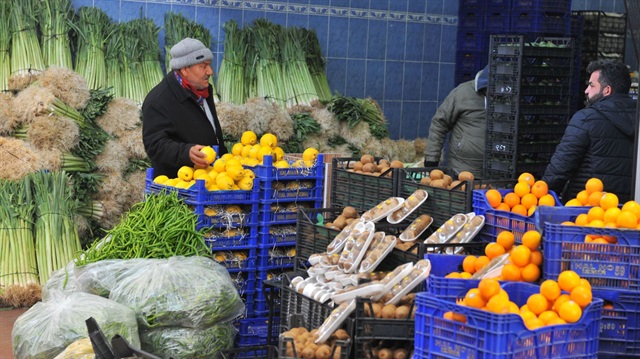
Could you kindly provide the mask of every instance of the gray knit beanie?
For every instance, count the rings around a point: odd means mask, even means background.
[[[210,61],[213,59],[213,55],[210,49],[206,48],[204,44],[199,40],[187,37],[176,44],[170,49],[171,58],[170,63],[171,69],[175,70],[201,63],[206,61]]]

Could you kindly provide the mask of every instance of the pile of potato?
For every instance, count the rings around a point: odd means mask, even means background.
[[[433,169],[435,170],[431,170],[428,177],[423,177],[420,181],[421,184],[438,188],[449,189],[455,189],[463,191],[466,189],[466,185],[460,183],[467,181],[474,181],[474,176],[471,172],[465,171],[460,172],[456,181],[451,176],[438,169]]]
[[[341,214],[336,217],[333,221],[325,223],[325,227],[334,229],[342,231],[346,225],[353,223],[352,222],[360,217],[357,211],[354,207],[350,206],[343,207],[343,209]]]
[[[410,347],[405,343],[395,341],[383,340],[379,340],[375,341],[372,341],[366,344],[364,349],[365,359],[409,359],[413,357],[412,347]]]
[[[415,319],[415,307],[413,304],[415,297],[415,293],[410,293],[404,296],[397,305],[391,304],[383,304],[392,298],[393,294],[388,293],[377,302],[369,303],[364,303],[364,313],[366,317],[372,317],[384,319]]]
[[[286,358],[319,359],[339,359],[341,356],[342,346],[335,343],[338,341],[344,341],[351,338],[345,329],[340,329],[336,330],[325,343],[317,344],[313,340],[318,329],[314,329],[309,331],[304,327],[295,327],[281,334],[282,338],[290,338],[293,340],[285,340]]]
[[[360,160],[352,164],[349,164],[349,172],[361,173],[366,175],[379,176],[386,172],[391,168],[404,168],[403,162],[396,160],[389,161],[388,159],[380,159],[377,163],[375,159],[372,155],[366,154],[361,156]],[[391,176],[391,172],[384,175]]]

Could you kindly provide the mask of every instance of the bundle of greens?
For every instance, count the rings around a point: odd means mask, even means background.
[[[0,180],[0,201],[3,205],[0,208],[0,259],[0,287],[8,287],[12,285],[26,286],[30,283],[38,283],[38,278],[36,262],[36,257],[32,227],[34,211],[32,195],[28,179],[14,181]]]
[[[20,82],[20,78],[29,77],[42,71],[46,68],[42,56],[42,54],[36,30],[37,21],[41,8],[41,0],[5,0],[11,10],[10,15],[10,19],[12,38],[11,53],[10,60],[12,77],[16,76]]]
[[[161,66],[160,59],[161,55],[158,40],[158,35],[160,28],[156,25],[152,19],[144,18],[131,20],[130,25],[131,31],[136,35],[139,40],[139,52],[140,72],[137,79],[139,88],[140,86],[142,91],[138,102],[142,103],[145,95],[163,79],[163,72]]]
[[[238,331],[231,323],[224,323],[201,329],[197,329],[177,327],[166,327],[140,331],[140,338],[142,345],[142,350],[149,352],[164,358],[197,359],[198,358],[215,358],[219,357],[221,351],[232,348],[234,343],[235,337]]]
[[[11,38],[10,16],[11,10],[10,5],[10,1],[0,1],[0,92],[7,91],[9,90],[9,79],[11,72],[10,54],[9,54]]]
[[[218,81],[216,86],[219,91],[220,100],[230,103],[238,105],[244,104],[248,96],[246,85],[247,81],[245,75],[245,57],[248,49],[248,45],[242,31],[239,31],[237,21],[230,20],[225,23],[223,28],[225,32],[224,51],[224,56],[222,60],[218,74]]]
[[[306,56],[306,62],[310,73],[318,96],[321,101],[328,101],[331,97],[331,92],[326,75],[326,61],[323,57],[321,48],[315,30],[305,29],[300,29],[304,34],[301,43],[304,47],[303,50]]]
[[[305,34],[301,28],[291,27],[283,30],[281,50],[283,80],[285,92],[286,106],[290,107],[297,104],[310,105],[312,101],[317,100],[318,97],[313,80],[306,62],[305,55],[302,48]]]
[[[389,136],[386,121],[380,108],[375,101],[369,98],[365,99],[360,99],[353,97],[338,95],[333,96],[328,102],[328,110],[333,113],[338,121],[347,123],[349,127],[353,129],[362,121],[368,124],[372,135],[376,138],[381,139]]]
[[[260,18],[255,20],[249,29],[252,34],[252,43],[256,50],[255,58],[247,58],[248,63],[254,64],[256,76],[256,91],[255,95],[249,94],[248,97],[261,97],[266,98],[278,104],[284,109],[286,106],[287,94],[286,94],[281,62],[281,50],[279,42],[283,35],[283,30],[282,26],[274,24],[263,18]]]
[[[51,273],[66,266],[77,254],[81,249],[78,233],[74,218],[77,203],[73,196],[67,175],[65,171],[50,172],[40,171],[30,175],[29,180],[33,189],[33,196],[35,204],[35,233],[36,255],[38,262],[38,271],[41,283],[46,283]]]
[[[302,112],[291,115],[293,123],[295,135],[286,142],[282,147],[285,153],[302,153],[304,150],[303,141],[310,135],[318,133],[321,131],[321,125],[307,112]]]
[[[76,58],[75,70],[85,78],[90,89],[98,89],[107,87],[107,77],[104,48],[113,32],[112,21],[106,13],[97,7],[80,7],[77,12],[77,21],[71,25],[78,34],[78,47]]]
[[[64,67],[69,69],[73,68],[70,43],[69,32],[71,28],[70,20],[75,13],[70,0],[44,0],[42,3],[43,8],[40,14],[40,25],[42,40],[42,51],[44,63],[46,67],[55,66]]]

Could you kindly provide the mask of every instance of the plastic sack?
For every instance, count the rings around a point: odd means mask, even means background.
[[[148,259],[137,261],[122,273],[118,282],[111,292],[109,298],[134,310],[141,328],[151,328],[164,326],[195,327],[206,327],[233,319],[245,312],[245,306],[226,268],[209,258],[176,256],[166,259]]]
[[[88,332],[85,320],[93,316],[99,323],[106,337],[110,338],[117,334],[123,335],[133,346],[140,348],[140,343],[135,315],[131,309],[108,299],[82,292],[65,293],[52,291],[49,295],[49,300],[36,304],[16,319],[12,332],[13,352],[15,359],[50,359],[63,352],[65,348],[77,340],[88,336]]]
[[[44,301],[48,300],[51,292],[64,292],[69,293],[78,291],[75,275],[75,263],[72,261],[63,268],[57,270],[52,273],[46,283],[42,287],[42,300]]]
[[[89,338],[84,338],[75,341],[71,344],[61,353],[53,359],[95,359],[95,355],[91,341]]]
[[[151,329],[141,331],[142,350],[149,352],[164,358],[183,359],[218,358],[221,351],[232,348],[238,331],[230,322],[228,322],[206,328],[200,329],[176,327],[167,327]]]
[[[128,272],[131,267],[134,267],[146,261],[146,259],[113,259],[109,260],[103,260],[82,266],[75,267],[75,279],[78,290],[84,292],[93,294],[108,298],[111,291],[120,280],[121,276]]]

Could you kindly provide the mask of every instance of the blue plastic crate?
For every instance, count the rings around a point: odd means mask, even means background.
[[[296,226],[295,224],[291,225],[285,225],[263,226],[259,226],[259,233],[258,244],[265,246],[267,245],[272,246],[295,246],[297,237]]]
[[[521,317],[515,314],[496,314],[470,307],[457,305],[454,300],[437,298],[429,293],[417,293],[416,298],[417,308],[415,319],[414,358],[483,358],[487,359],[500,358],[596,358],[598,349],[598,337],[601,320],[603,300],[596,298],[584,310],[582,318],[574,324],[543,327],[532,331],[526,328]],[[502,284],[502,288],[509,294],[510,299],[520,306],[524,304],[530,295],[539,292],[539,286],[526,283],[512,282]],[[442,316],[449,310],[466,316],[466,323],[446,319]]]
[[[526,11],[514,11],[512,12],[511,23],[511,30],[517,32],[539,33],[547,35],[553,35],[562,36],[570,34],[571,17],[570,12],[561,12],[557,13],[553,12],[547,12],[538,10]]]
[[[538,223],[544,223],[543,240],[543,278],[548,279],[557,279],[560,273],[565,270],[572,270],[589,281],[593,288],[608,289],[640,290],[640,230],[602,228],[560,225],[560,223],[574,217],[580,213],[587,213],[590,207],[567,207],[559,208],[549,207],[540,209],[538,217]],[[585,237],[588,233],[600,236],[613,236],[617,238],[618,244],[607,244],[585,243]]]
[[[236,346],[241,347],[263,345],[267,344],[267,339],[269,323],[270,318],[257,316],[253,318],[247,318],[241,319],[234,323],[234,324],[238,330],[238,334],[236,338]],[[271,324],[271,335],[277,337],[279,333],[280,319],[279,317],[273,317]]]
[[[252,170],[260,181],[284,180],[307,179],[318,179],[322,180],[324,177],[324,154],[319,154],[313,166],[309,167],[301,167],[279,168],[273,166],[273,156],[264,156],[263,165],[259,165],[251,167],[247,166],[247,168]]]
[[[253,311],[255,296],[255,292],[249,291],[242,293],[241,297],[245,305],[245,312],[244,317],[249,318],[249,317],[253,317]]]
[[[236,213],[221,212],[214,215],[207,215],[208,209],[212,209],[212,205],[202,204],[197,204],[193,206],[194,213],[198,216],[198,226],[203,227],[211,227],[238,228],[254,226],[258,224],[258,217],[259,213],[257,209],[257,204],[247,205],[240,205],[242,207],[242,212]]]
[[[511,20],[510,12],[499,6],[494,6],[486,9],[484,16],[484,30],[488,31],[493,34],[498,33],[502,33],[509,32],[509,28]],[[488,58],[484,60],[488,62]]]
[[[571,10],[571,0],[512,0],[512,12],[531,11],[536,11],[558,13],[569,13]]]
[[[431,271],[429,276],[426,281],[426,288],[427,292],[433,294],[436,298],[456,300],[455,298],[463,297],[469,289],[476,288],[481,280],[454,278],[445,278],[446,275],[452,272],[458,272],[462,271],[462,262],[466,256],[462,255],[432,254],[427,254],[426,257],[431,263]]]
[[[488,37],[486,34],[473,30],[464,31],[459,28],[457,38],[457,49],[463,51],[482,51],[486,48],[488,41]]]
[[[187,189],[180,189],[173,187],[157,184],[153,182],[154,174],[154,168],[148,168],[146,173],[145,188],[145,193],[149,193],[178,192],[178,197],[184,199],[186,203],[195,204],[237,204],[256,203],[259,198],[259,180],[254,180],[253,190],[249,191],[238,190],[222,191],[210,191],[205,188],[203,180],[197,180],[195,185]]]
[[[593,289],[593,296],[604,300],[602,315],[602,321],[600,327],[598,358],[612,358],[635,357],[640,356],[640,292],[635,291],[617,290],[601,290]]]
[[[483,240],[490,242],[495,242],[499,233],[506,230],[512,232],[514,235],[516,242],[520,243],[523,234],[530,230],[535,230],[535,211],[533,216],[524,216],[511,212],[493,209],[489,204],[486,198],[485,194],[487,190],[473,190],[473,205],[474,213],[485,216],[485,223],[480,233]],[[557,206],[562,204],[554,191],[548,191],[554,198]],[[502,196],[514,191],[511,189],[498,189]],[[545,206],[540,206],[536,211]]]
[[[205,243],[207,244],[212,251],[219,250],[228,250],[239,249],[256,248],[258,235],[258,229],[256,225],[248,228],[213,228],[206,232],[204,236]]]
[[[461,3],[459,8],[458,15],[458,26],[459,32],[462,28],[466,31],[473,31],[480,32],[483,28],[483,23],[484,19],[482,15],[482,4],[479,4],[479,0],[465,0],[466,4]]]
[[[271,245],[259,245],[258,252],[258,259],[257,263],[259,271],[288,268],[293,268],[295,263],[295,255],[291,256],[287,256],[286,253],[288,247],[275,247]],[[295,249],[295,246],[292,246],[291,249]]]
[[[311,182],[301,183],[296,180],[286,183],[284,188],[273,188],[271,181],[264,182],[260,182],[260,199],[262,203],[275,201],[280,202],[314,201],[322,201],[323,190],[324,188],[321,183]],[[301,187],[293,188],[294,185],[302,185]]]
[[[241,272],[250,272],[256,270],[257,255],[256,257],[256,248],[249,248],[251,249],[239,250],[218,250],[213,253],[214,259],[218,263],[223,266],[227,269],[229,273]],[[217,254],[225,255],[226,260],[220,260],[216,258]],[[234,254],[238,252],[242,252],[245,256],[239,257]]]
[[[255,292],[255,288],[256,276],[255,270],[248,272],[244,271],[242,272],[230,273],[231,279],[236,287],[240,295],[247,293],[251,293]]]

